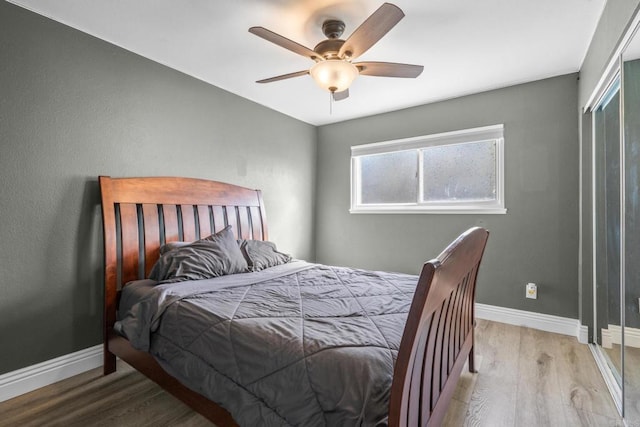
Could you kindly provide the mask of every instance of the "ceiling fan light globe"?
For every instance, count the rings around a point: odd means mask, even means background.
[[[325,90],[332,92],[340,92],[346,90],[357,76],[359,72],[356,66],[347,61],[337,59],[322,61],[317,63],[311,68],[309,72],[318,86]]]

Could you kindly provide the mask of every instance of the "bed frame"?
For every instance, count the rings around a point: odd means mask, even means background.
[[[236,426],[235,421],[225,409],[183,385],[163,370],[151,355],[134,349],[127,340],[114,331],[120,288],[129,281],[146,277],[159,256],[159,247],[166,242],[198,240],[231,224],[238,239],[268,240],[266,216],[261,192],[225,183],[200,179],[165,177],[131,178],[111,178],[103,175],[99,179],[101,192],[104,235],[105,281],[104,304],[104,375],[115,372],[117,356],[148,377],[196,411],[219,426]],[[391,392],[389,415],[389,426],[440,425],[466,360],[474,373],[474,301],[476,277],[488,235],[485,229],[473,228],[458,238],[436,259],[424,264],[407,320],[398,355]]]

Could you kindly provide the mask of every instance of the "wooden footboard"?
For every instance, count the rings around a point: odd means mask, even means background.
[[[443,419],[466,360],[468,359],[470,372],[475,372],[474,359],[474,307],[476,278],[489,233],[483,228],[472,228],[462,235],[444,250],[438,258],[424,264],[403,335],[395,369],[390,401],[389,426],[440,426]]]

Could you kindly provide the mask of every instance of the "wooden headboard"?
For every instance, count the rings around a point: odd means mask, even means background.
[[[105,274],[105,302],[104,313],[105,341],[116,320],[116,306],[120,287],[127,282],[147,277],[152,267],[159,257],[159,247],[166,242],[179,241],[193,241],[218,231],[231,223],[236,238],[259,240],[268,240],[267,224],[262,196],[260,191],[221,182],[190,178],[165,177],[115,178],[100,175],[99,180],[101,192],[104,239]]]

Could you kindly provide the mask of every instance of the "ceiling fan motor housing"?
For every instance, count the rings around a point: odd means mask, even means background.
[[[313,50],[320,55],[323,59],[343,59],[338,57],[339,50],[345,42],[345,41],[341,39],[328,39],[322,41],[315,46]]]

